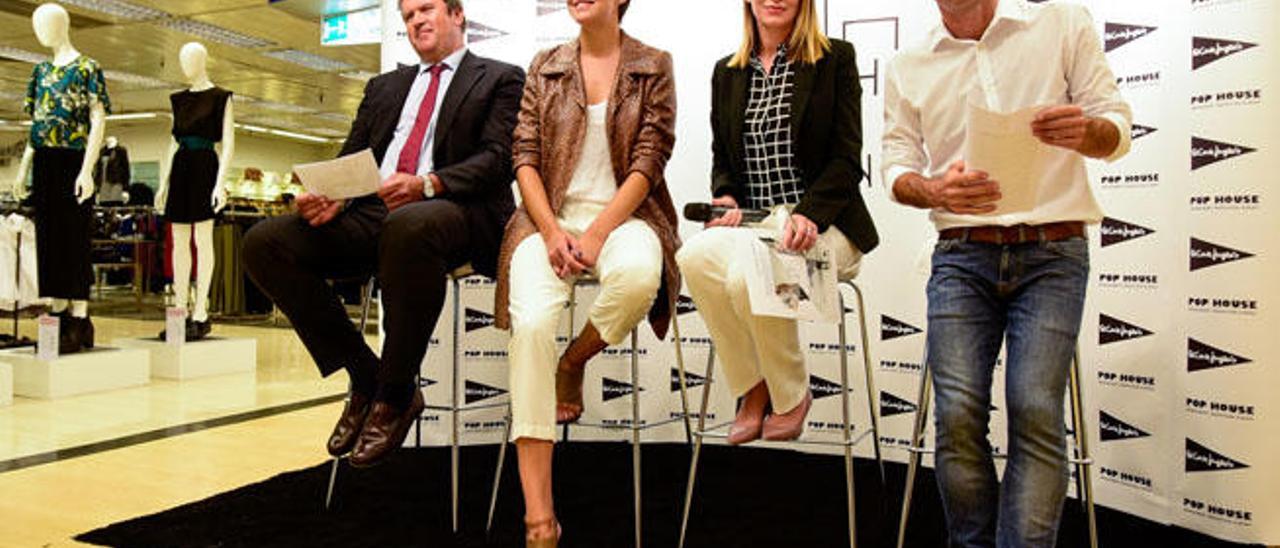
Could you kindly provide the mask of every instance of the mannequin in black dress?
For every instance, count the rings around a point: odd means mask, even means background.
[[[234,150],[234,122],[231,92],[213,85],[207,74],[207,51],[200,43],[190,42],[182,48],[179,55],[181,67],[192,87],[171,95],[174,119],[173,135],[168,164],[161,172],[161,186],[154,203],[169,223],[172,232],[174,307],[187,308],[189,299],[189,284],[192,264],[190,246],[194,232],[197,253],[197,270],[194,305],[186,325],[186,340],[198,340],[209,334],[208,299],[215,261],[212,234],[215,214],[225,206],[226,194],[223,181]],[[221,142],[220,152],[214,150],[217,142]]]

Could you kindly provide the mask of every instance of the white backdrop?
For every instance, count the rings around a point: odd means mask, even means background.
[[[1271,305],[1279,268],[1268,254],[1280,229],[1280,217],[1270,205],[1277,156],[1264,153],[1268,138],[1277,139],[1277,107],[1267,99],[1280,67],[1269,46],[1280,19],[1275,2],[1267,0],[1115,1],[1085,0],[1105,41],[1111,66],[1135,113],[1135,144],[1129,156],[1114,164],[1090,163],[1091,179],[1108,219],[1091,230],[1092,275],[1080,341],[1089,439],[1096,461],[1094,481],[1100,504],[1232,540],[1280,544],[1280,469],[1270,463],[1280,455],[1270,394],[1280,375],[1271,365],[1280,352]],[[870,178],[860,184],[884,243],[865,260],[859,282],[866,292],[885,457],[903,461],[911,427],[924,340],[927,260],[935,234],[924,213],[889,203],[881,183],[879,161],[884,67],[895,52],[919,40],[938,20],[931,0],[819,0],[828,34],[856,44],[863,87],[864,163]],[[678,98],[677,147],[667,172],[676,205],[708,199],[710,74],[715,61],[735,49],[741,30],[738,1],[635,0],[623,26],[633,36],[674,53]],[[471,49],[525,67],[537,51],[571,38],[577,30],[560,0],[466,0]],[[493,283],[472,278],[462,292],[464,402],[475,404],[505,401],[507,379],[505,333],[492,329]],[[838,344],[834,327],[804,329],[815,399],[807,436],[835,438],[839,429]],[[667,418],[679,410],[673,344],[656,340],[646,325],[640,336],[642,406],[646,422]],[[625,420],[629,415],[628,348],[610,349],[587,370],[586,419]],[[425,395],[435,404],[449,403],[452,316],[447,306],[423,370]],[[686,298],[680,318],[693,405],[697,404],[709,339]],[[384,0],[389,32],[384,42],[384,68],[416,60],[404,39],[395,0]],[[849,314],[854,416],[858,433],[868,426],[855,314]],[[466,414],[463,443],[493,443],[501,436],[501,410]],[[428,413],[410,443],[439,444],[448,442],[448,415]],[[992,444],[1004,446],[1003,385],[997,374]],[[716,421],[732,418],[732,401],[716,389],[711,413]],[[647,433],[646,440],[683,440],[683,428],[674,424]],[[574,439],[622,439],[583,428],[571,431]],[[701,228],[687,222],[680,227],[687,238]],[[857,454],[870,457],[870,444],[862,444]],[[585,290],[579,300],[588,304],[594,293]]]

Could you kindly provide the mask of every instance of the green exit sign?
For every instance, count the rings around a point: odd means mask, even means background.
[[[381,11],[379,7],[374,7],[366,9],[345,13],[323,16],[321,28],[321,45],[326,46],[336,46],[381,43],[382,22]]]

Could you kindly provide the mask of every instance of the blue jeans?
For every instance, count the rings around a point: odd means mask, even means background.
[[[1069,479],[1065,449],[1064,394],[1080,324],[1089,271],[1087,241],[1081,237],[1067,240],[1006,245],[975,243],[959,239],[940,240],[935,249],[928,289],[927,357],[936,389],[936,471],[952,547],[1053,547]],[[1006,384],[1009,454],[1003,482],[998,484],[988,435],[993,369],[1003,340],[1007,345]]]

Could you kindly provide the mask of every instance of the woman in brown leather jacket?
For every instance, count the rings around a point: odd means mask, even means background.
[[[500,254],[496,310],[498,327],[512,329],[509,350],[512,425],[525,501],[527,546],[556,546],[560,533],[552,502],[551,463],[556,423],[576,421],[581,414],[584,364],[608,345],[620,343],[647,314],[657,336],[664,337],[679,285],[674,255],[679,245],[676,214],[665,185],[664,168],[674,145],[675,97],[671,56],[627,36],[618,26],[630,0],[567,1],[570,13],[581,28],[578,39],[540,53],[530,67],[513,142],[513,161],[523,203],[508,224]],[[556,331],[574,279],[584,275],[598,277],[601,286],[583,330],[557,358]]]

